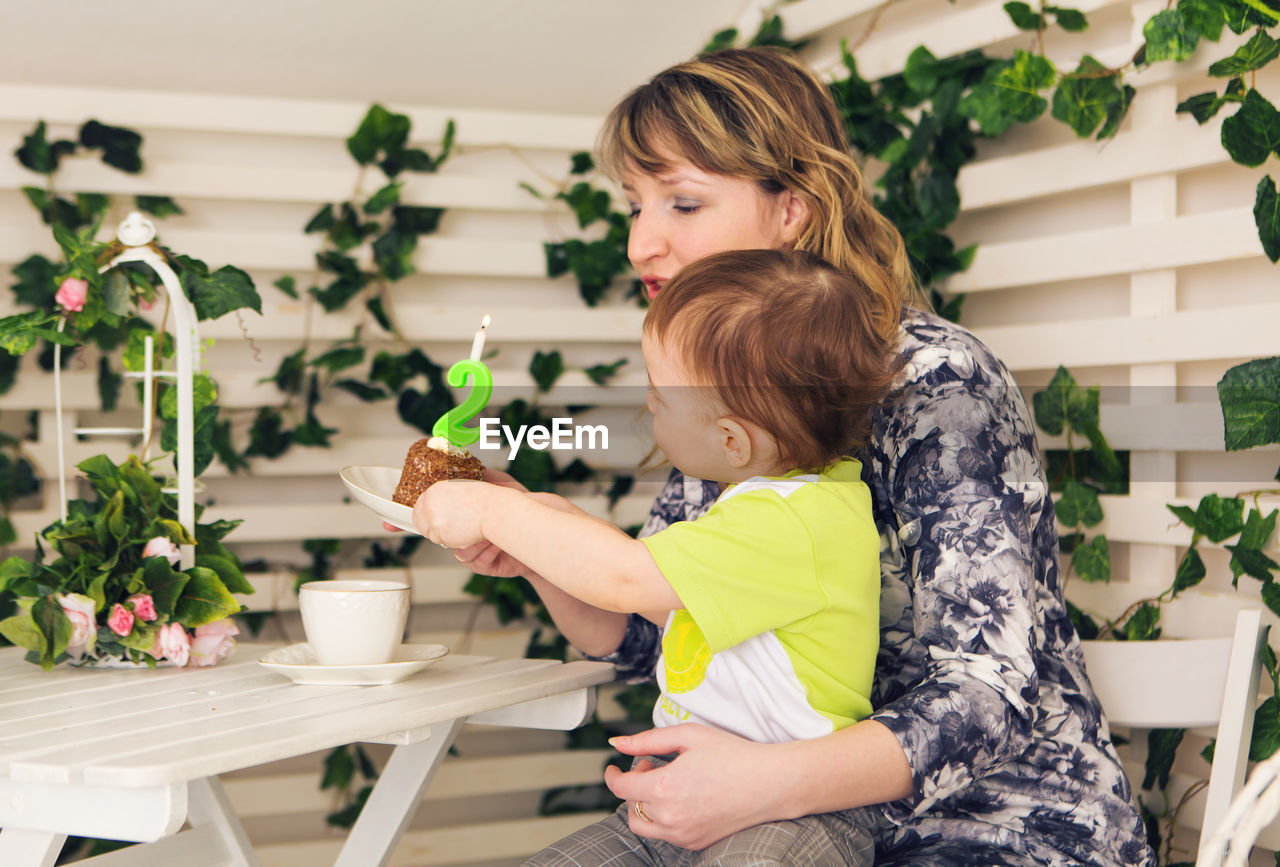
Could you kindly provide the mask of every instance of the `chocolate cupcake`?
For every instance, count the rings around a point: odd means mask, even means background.
[[[393,502],[412,507],[422,493],[434,482],[449,479],[483,479],[486,467],[465,449],[454,446],[443,437],[421,438],[409,448],[400,480],[393,495]]]

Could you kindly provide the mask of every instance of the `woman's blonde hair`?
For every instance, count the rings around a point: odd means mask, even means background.
[[[654,175],[668,170],[672,159],[683,159],[705,172],[752,180],[768,195],[790,190],[806,203],[811,213],[794,246],[814,253],[848,273],[873,294],[873,327],[886,339],[896,339],[902,305],[918,303],[918,292],[901,235],[872,205],[833,100],[826,86],[796,59],[778,49],[750,48],[709,53],[669,68],[630,93],[611,111],[598,141],[599,162],[605,171],[619,180],[635,169]]]

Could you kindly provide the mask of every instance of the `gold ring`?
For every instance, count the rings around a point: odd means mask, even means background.
[[[652,823],[653,821],[645,812],[641,801],[633,802],[633,810],[640,818],[647,822]]]

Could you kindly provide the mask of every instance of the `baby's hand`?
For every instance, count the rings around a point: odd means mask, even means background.
[[[493,486],[486,483],[472,480],[457,479],[437,482],[429,487],[418,499],[413,509],[413,523],[420,533],[433,542],[452,548],[464,548],[484,540],[481,528],[486,498]]]

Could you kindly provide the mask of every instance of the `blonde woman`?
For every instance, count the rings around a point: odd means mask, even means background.
[[[615,740],[616,748],[638,758],[630,772],[608,768],[605,782],[624,803],[613,820],[580,831],[533,858],[532,864],[1140,864],[1155,864],[1062,600],[1055,520],[1031,418],[1007,370],[975,336],[918,306],[902,238],[871,205],[834,104],[824,85],[798,62],[776,51],[749,48],[712,54],[669,68],[627,96],[610,115],[600,141],[601,164],[621,181],[633,213],[628,256],[652,297],[685,266],[715,252],[792,247],[817,253],[868,288],[877,329],[896,346],[903,367],[884,405],[874,414],[870,443],[859,452],[880,532],[881,634],[872,715],[831,735],[765,745],[697,724],[669,725]],[[456,552],[476,572],[526,576],[538,590],[561,630],[584,653],[615,662],[626,678],[650,677],[661,646],[657,627],[642,618],[596,609],[565,594],[498,549],[484,543]],[[718,497],[718,486],[675,472],[652,509],[644,534],[702,515]],[[793,818],[819,815],[825,833],[797,835]],[[855,853],[849,844],[870,827],[875,855]],[[628,826],[634,845],[609,830]]]

